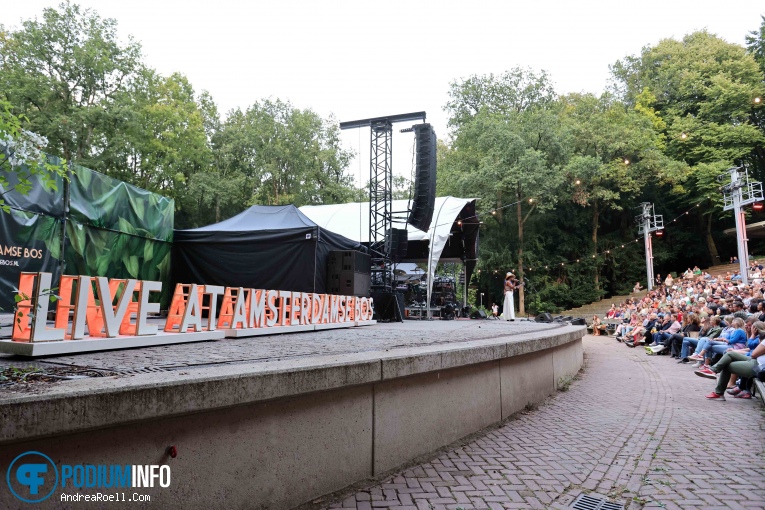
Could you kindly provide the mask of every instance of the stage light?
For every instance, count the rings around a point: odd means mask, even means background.
[[[657,230],[656,232],[656,236],[659,237],[663,237],[664,233],[664,231],[662,230]]]
[[[764,206],[763,202],[755,202],[752,207],[753,210],[756,211],[762,211]]]

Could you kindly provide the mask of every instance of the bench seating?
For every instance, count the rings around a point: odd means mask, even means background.
[[[755,379],[754,382],[754,387],[756,394],[756,395],[765,405],[765,383]]]

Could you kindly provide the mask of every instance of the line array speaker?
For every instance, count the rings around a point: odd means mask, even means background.
[[[436,160],[437,140],[435,132],[430,124],[426,123],[413,126],[416,143],[416,169],[412,209],[407,222],[420,230],[427,232],[431,224],[435,203],[437,158]]]

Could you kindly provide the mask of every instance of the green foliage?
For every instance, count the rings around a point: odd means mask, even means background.
[[[6,213],[10,212],[10,207],[5,200],[5,195],[12,191],[24,195],[28,194],[34,185],[38,183],[48,190],[56,190],[58,180],[66,177],[67,168],[66,161],[50,159],[41,151],[47,142],[45,138],[22,127],[27,119],[23,116],[18,116],[13,113],[11,104],[7,101],[0,99],[0,208]],[[8,178],[9,173],[14,174],[14,181],[12,185]]]
[[[30,123],[29,129],[47,138],[46,152],[90,166],[97,157],[96,144],[107,132],[106,128],[119,122],[120,117],[115,108],[115,96],[127,86],[139,66],[140,46],[130,39],[126,45],[119,44],[116,32],[116,21],[102,18],[93,11],[65,1],[57,9],[45,8],[41,19],[23,21],[21,30],[5,34],[0,40],[0,94],[13,105],[14,113],[26,115]]]

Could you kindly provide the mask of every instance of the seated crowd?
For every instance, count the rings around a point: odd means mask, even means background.
[[[716,278],[696,268],[685,271],[678,280],[669,275],[663,280],[657,276],[657,285],[641,298],[629,299],[617,306],[613,303],[605,318],[620,320],[613,334],[616,339],[632,349],[644,343],[647,355],[671,355],[680,364],[693,364],[696,375],[717,380],[716,388],[705,397],[711,400],[725,400],[725,392],[737,398],[751,399],[752,383],[760,370],[765,368],[765,328],[765,284],[762,277],[762,266],[753,260],[748,271],[749,283],[745,285],[737,271]]]

